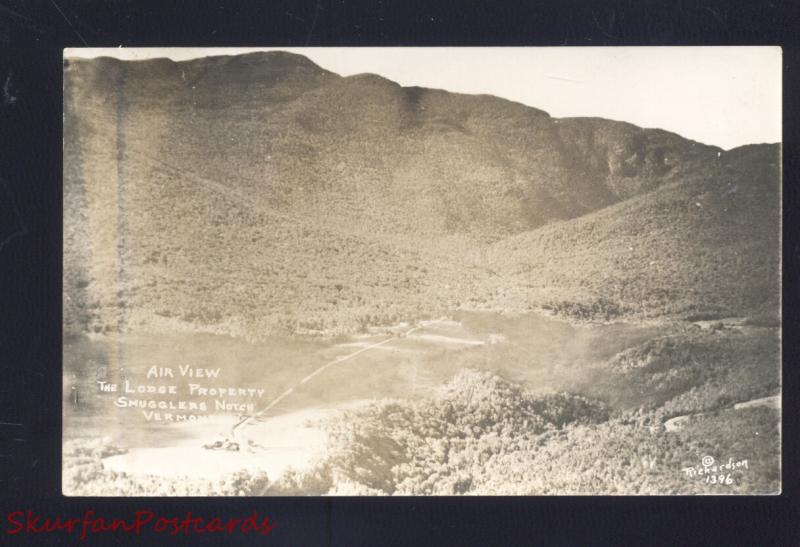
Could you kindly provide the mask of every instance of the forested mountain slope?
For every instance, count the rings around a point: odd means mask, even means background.
[[[69,60],[65,69],[65,325],[68,331],[108,331],[132,328],[199,328],[257,337],[275,333],[340,332],[461,308],[550,309],[580,319],[678,316],[698,314],[749,315],[777,311],[779,270],[780,162],[778,145],[749,146],[726,152],[664,131],[596,118],[557,119],[540,110],[492,96],[472,96],[399,85],[376,75],[337,76],[299,55],[273,52],[175,62],[167,59],[127,62],[113,59]]]

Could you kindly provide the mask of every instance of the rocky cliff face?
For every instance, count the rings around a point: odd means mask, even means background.
[[[609,299],[621,314],[663,315],[693,312],[749,313],[755,300],[776,307],[780,186],[778,145],[747,147],[727,152],[664,131],[596,118],[555,119],[540,110],[492,96],[472,96],[399,85],[377,75],[338,76],[295,54],[272,52],[178,62],[162,59],[128,63],[112,59],[70,60],[65,70],[65,285],[69,322],[81,330],[143,327],[155,321],[218,327],[228,332],[336,331],[458,307],[498,306],[527,309],[574,299],[590,307]],[[635,260],[622,253],[629,245],[648,252]],[[724,296],[730,290],[747,298]]]

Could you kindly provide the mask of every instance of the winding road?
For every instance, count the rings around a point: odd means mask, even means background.
[[[295,391],[295,389],[308,382],[316,376],[328,368],[341,363],[372,349],[382,346],[392,341],[400,338],[409,336],[413,332],[422,328],[420,325],[409,330],[402,334],[392,336],[382,341],[367,346],[345,356],[340,356],[318,368],[299,382],[279,395],[263,408],[254,414],[246,416],[231,427],[230,434],[232,440],[236,438],[236,430],[251,420],[261,416]]]
[[[762,407],[766,407],[773,408],[777,410],[781,410],[781,394],[772,396],[759,398],[744,402],[737,403],[727,409],[739,410],[747,408]],[[666,420],[663,424],[666,432],[675,432],[679,431],[689,422],[692,417],[704,415],[701,413],[695,413],[686,415],[679,416]]]

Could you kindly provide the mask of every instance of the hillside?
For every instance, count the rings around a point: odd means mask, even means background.
[[[502,278],[516,281],[505,285],[520,288],[517,292],[508,290],[507,300],[533,295],[548,309],[580,319],[611,319],[634,315],[641,317],[675,316],[690,319],[715,318],[752,315],[775,324],[779,308],[780,232],[780,153],[775,145],[747,146],[723,153],[701,169],[655,190],[573,220],[555,223],[534,231],[512,236],[490,247],[489,260],[503,272]]]
[[[65,326],[68,332],[138,329],[202,329],[256,338],[276,333],[340,333],[458,309],[549,309],[576,319],[648,318],[776,314],[779,289],[780,166],[778,145],[749,146],[726,152],[664,131],[596,118],[557,119],[540,110],[499,98],[404,87],[374,74],[340,77],[297,55],[274,52],[176,62],[165,59],[129,62],[111,59],[69,60],[65,69]]]

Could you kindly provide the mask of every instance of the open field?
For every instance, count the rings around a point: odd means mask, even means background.
[[[64,484],[73,493],[106,491],[108,481],[147,495],[156,495],[175,481],[193,484],[180,462],[189,460],[210,467],[190,495],[219,494],[219,481],[230,481],[236,472],[242,492],[312,494],[352,492],[387,494],[528,493],[616,493],[718,492],[722,489],[681,476],[703,448],[715,457],[746,457],[758,448],[757,478],[741,475],[743,487],[771,493],[777,488],[778,460],[768,450],[778,438],[775,410],[742,403],[774,394],[780,387],[775,331],[769,328],[732,328],[714,331],[676,326],[672,331],[628,325],[580,326],[536,316],[505,317],[497,314],[465,314],[460,321],[427,321],[408,337],[386,332],[327,342],[278,341],[258,346],[233,338],[224,343],[212,335],[172,335],[171,343],[149,337],[151,346],[130,339],[129,367],[202,358],[207,365],[220,364],[244,386],[266,386],[268,402],[295,385],[295,391],[278,405],[248,421],[236,436],[240,451],[206,450],[203,446],[228,436],[235,417],[218,415],[202,421],[169,425],[137,419],[134,409],[116,409],[100,396],[77,409],[67,401],[66,440],[79,446],[116,430],[120,436],[106,440],[110,453],[94,459],[95,476],[85,484]],[[597,451],[598,473],[590,482],[570,481],[592,458],[575,459],[574,449]],[[618,470],[619,449],[638,460]],[[691,416],[678,430],[666,426],[674,417]],[[89,463],[66,454],[65,467],[85,465]],[[100,345],[97,341],[80,346],[83,355]],[[733,423],[739,430],[735,440],[724,433]],[[320,367],[324,370],[304,385],[301,380]],[[151,489],[136,485],[147,475]],[[356,464],[362,458],[374,467]],[[507,483],[508,473],[519,477]]]

